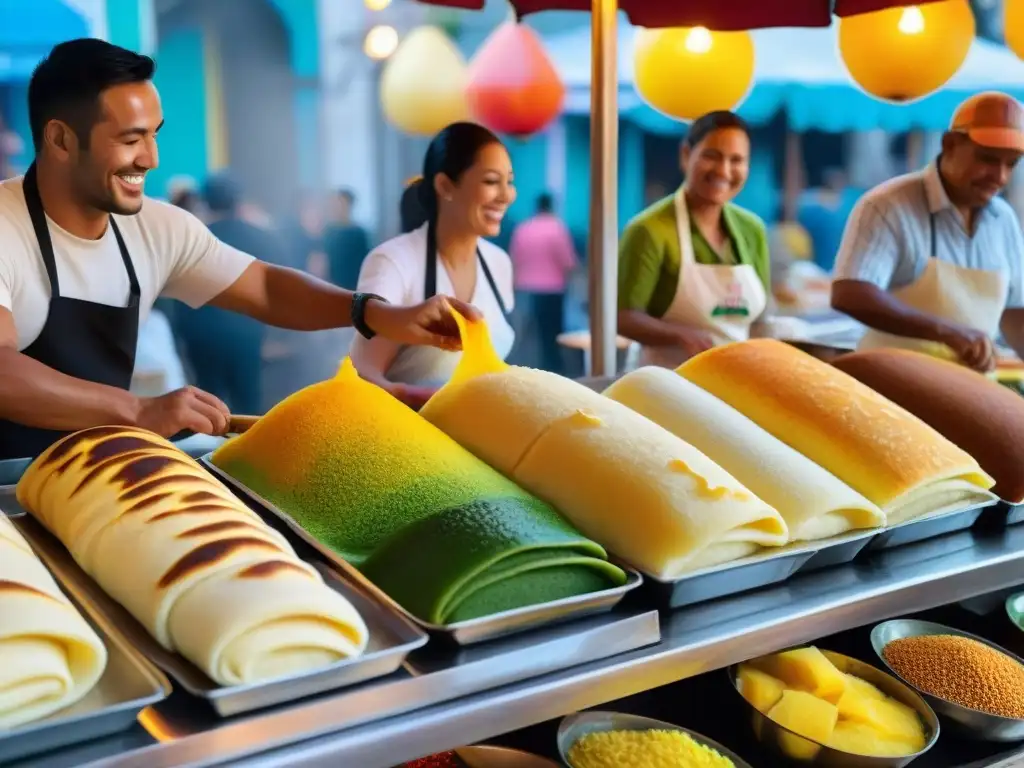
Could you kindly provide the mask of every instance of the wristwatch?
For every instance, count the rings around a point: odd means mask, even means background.
[[[377,334],[374,330],[370,328],[365,319],[365,315],[367,303],[372,300],[384,303],[388,303],[386,299],[376,294],[356,292],[353,296],[351,311],[351,319],[353,327],[366,339],[371,339]]]

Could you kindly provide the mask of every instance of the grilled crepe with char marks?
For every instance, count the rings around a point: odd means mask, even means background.
[[[767,338],[721,346],[698,355],[679,367],[676,372],[735,408],[760,426],[829,471],[883,509],[890,525],[996,499],[989,490],[995,483],[975,459],[918,418],[849,375],[785,343]]]
[[[165,649],[181,653],[221,685],[247,684],[283,675],[303,672],[361,654],[367,643],[367,630],[359,614],[341,594],[324,584],[316,570],[298,558],[284,537],[266,524],[197,463],[166,440],[144,430],[125,427],[99,427],[72,434],[52,446],[31,464],[17,487],[18,500],[65,544],[77,562],[107,593],[129,611]]]
[[[98,682],[106,667],[107,651],[102,641],[60,589],[46,568],[7,517],[0,512],[0,732],[43,718],[82,699]]]

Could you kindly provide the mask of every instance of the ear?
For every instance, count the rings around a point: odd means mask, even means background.
[[[61,159],[67,159],[78,147],[77,137],[74,132],[66,123],[58,120],[50,120],[44,128],[43,142],[55,156]]]
[[[943,134],[941,142],[942,153],[946,155],[950,154],[956,147],[961,136],[962,135],[948,131]]]
[[[691,155],[692,154],[691,149],[687,144],[684,143],[680,145],[680,169],[685,175],[687,167],[690,161]]]
[[[434,187],[438,200],[446,200],[453,196],[455,186],[451,179],[444,173],[437,173],[434,178]]]

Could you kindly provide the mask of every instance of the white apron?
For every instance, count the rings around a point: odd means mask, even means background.
[[[689,215],[684,193],[682,188],[675,193],[674,203],[681,261],[676,293],[670,306],[662,319],[668,322],[707,331],[717,344],[748,340],[752,323],[757,320],[767,307],[767,292],[754,267],[748,264],[722,265],[706,265],[696,262],[691,233]],[[640,364],[674,368],[686,361],[686,352],[673,347],[645,347],[641,353]]]
[[[999,332],[999,325],[1007,300],[1009,285],[1008,277],[1000,271],[965,268],[936,258],[936,241],[935,216],[930,214],[930,246],[928,262],[920,277],[909,285],[891,292],[893,296],[914,309],[965,326],[983,331],[994,340]],[[869,329],[861,339],[857,349],[892,347],[919,351],[941,357],[955,358],[953,351],[946,345],[932,341],[900,336]]]
[[[427,387],[440,387],[450,379],[461,357],[461,352],[451,352],[428,346],[402,346],[385,375],[389,381]],[[480,310],[487,324],[495,351],[504,361],[511,352],[515,339],[515,333],[508,319],[508,312],[488,266],[478,250],[477,279],[471,304]],[[436,255],[433,270],[427,269],[424,294],[428,298],[436,294]]]

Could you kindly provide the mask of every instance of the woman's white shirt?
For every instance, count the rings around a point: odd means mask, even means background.
[[[357,291],[378,294],[393,304],[413,305],[424,301],[427,257],[427,230],[425,226],[387,241],[376,248],[366,257],[361,268]],[[444,384],[453,373],[461,354],[428,347],[401,347],[385,374],[389,381],[427,386]],[[514,333],[478,260],[475,288],[470,303],[482,313],[488,326],[495,349],[504,360],[510,352],[514,342]],[[514,303],[513,276],[511,258],[503,249],[481,238],[478,245],[481,256],[488,268],[507,311],[511,313]],[[438,259],[436,293],[442,295],[454,295],[454,288],[442,261]]]

